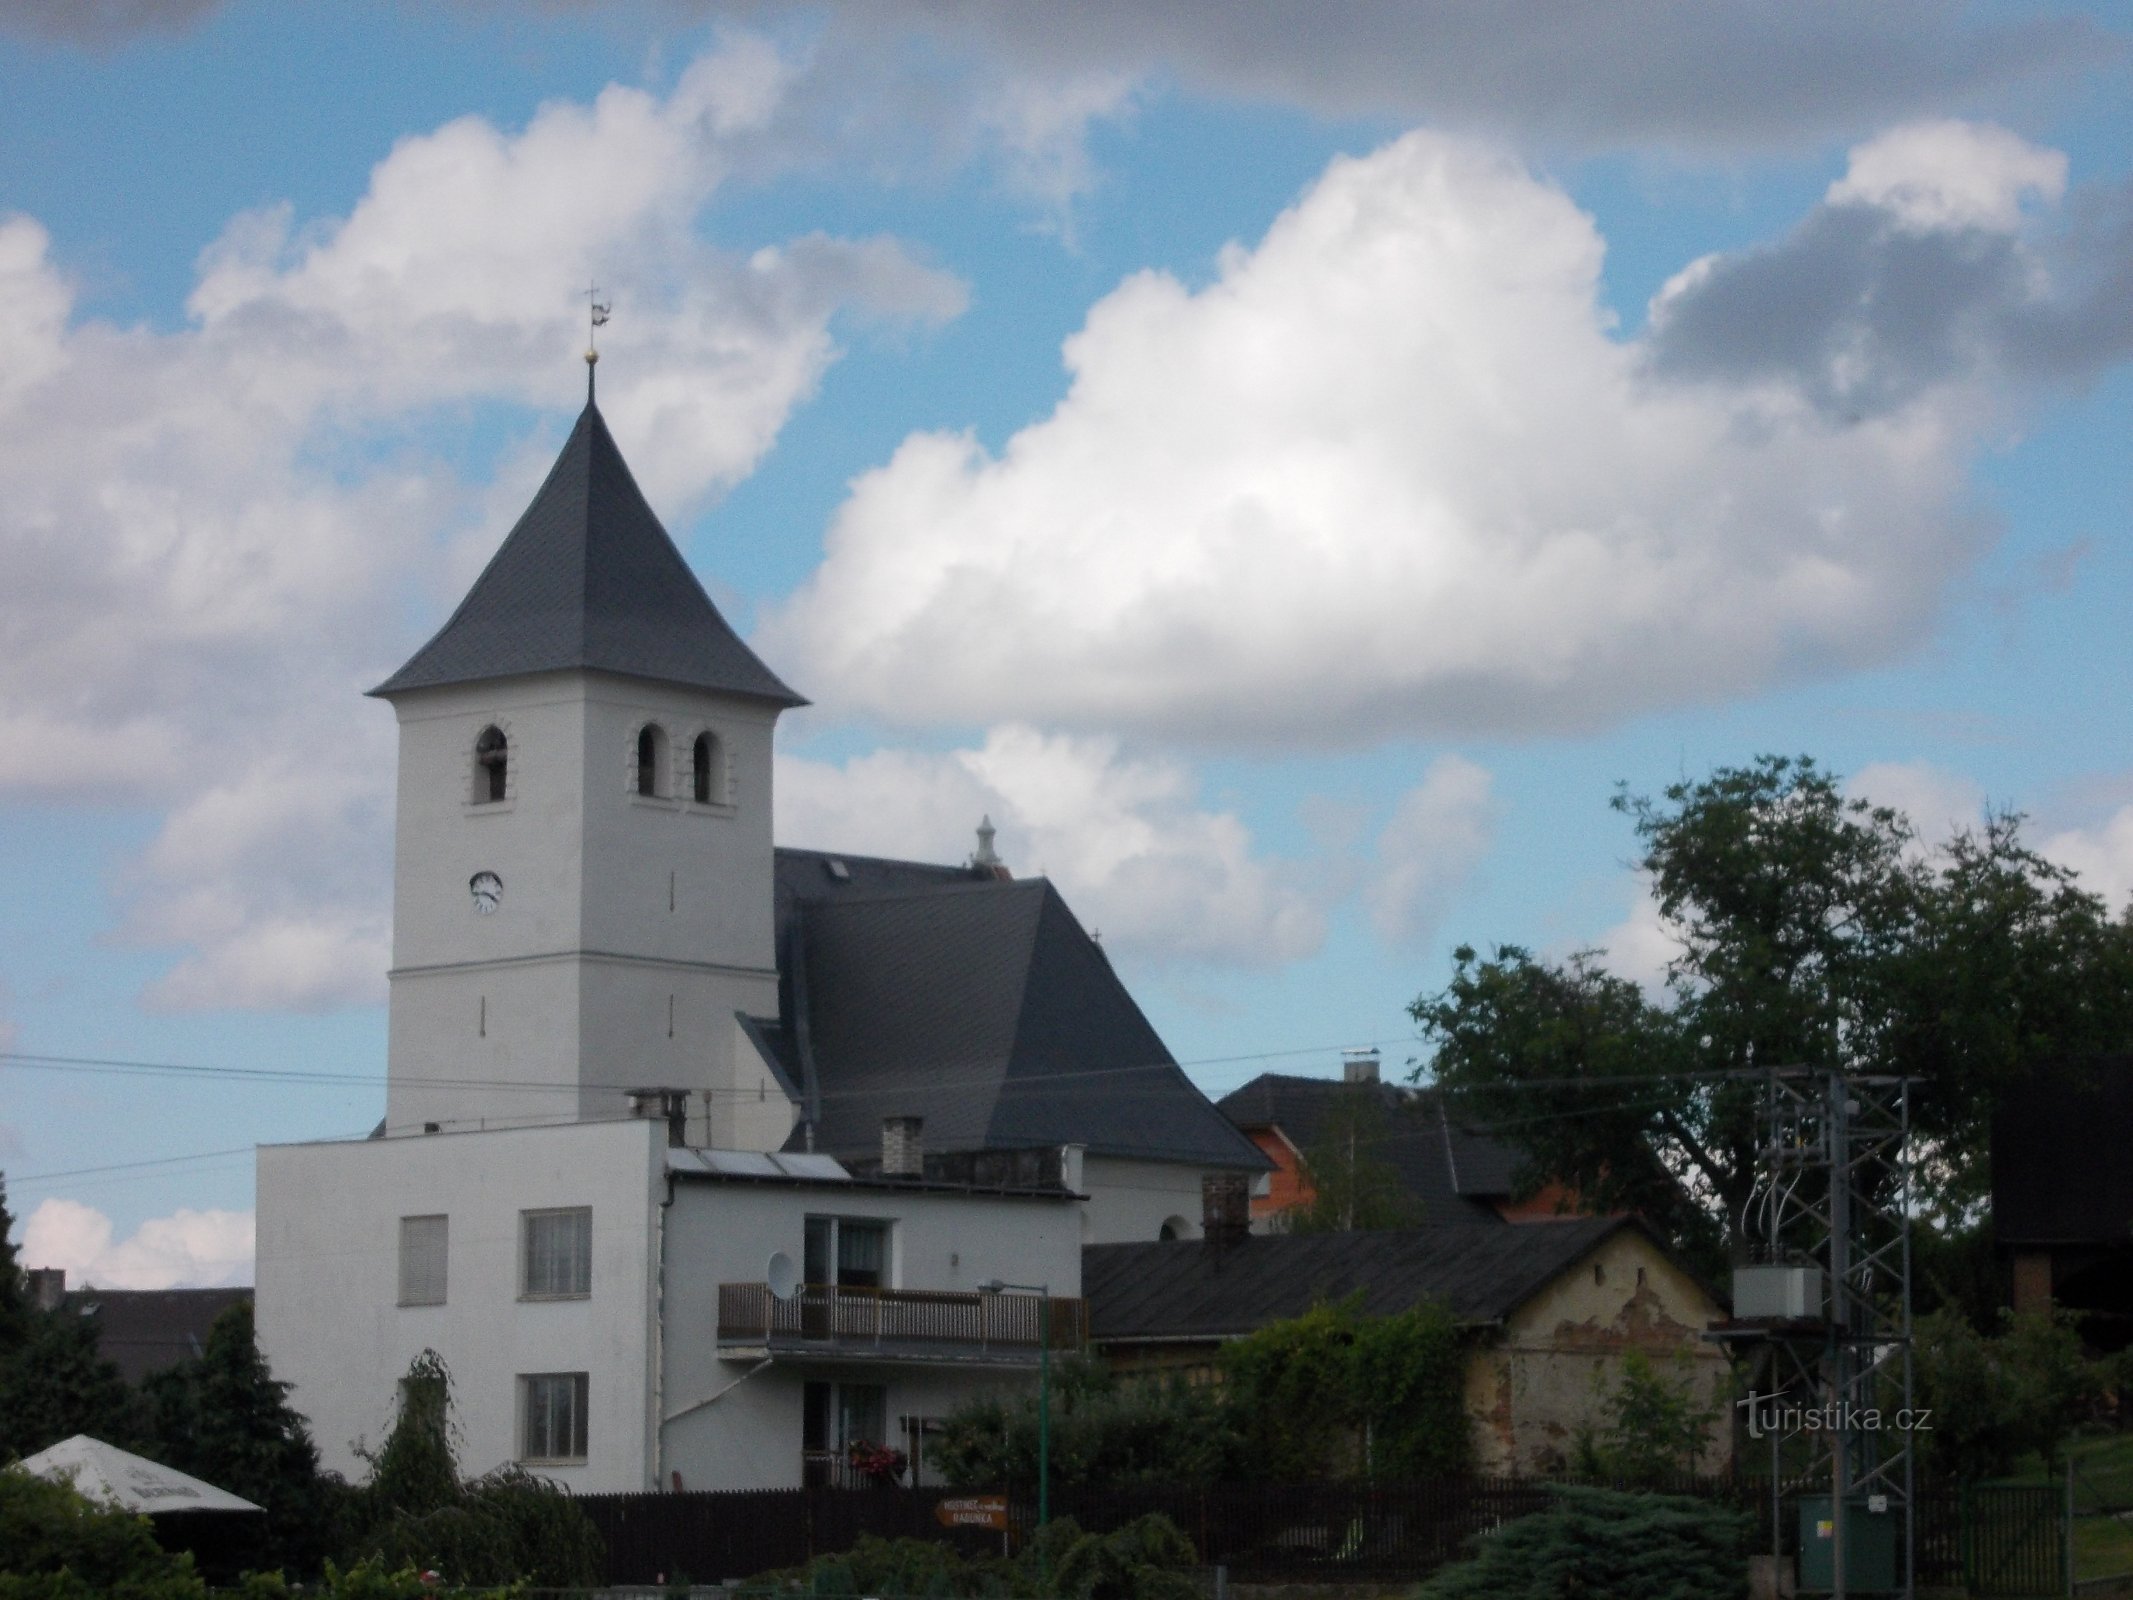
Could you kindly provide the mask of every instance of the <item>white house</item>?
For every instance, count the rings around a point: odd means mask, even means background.
[[[582,1489],[775,1486],[835,1473],[856,1440],[923,1452],[923,1424],[976,1386],[1034,1368],[1044,1338],[1080,1338],[1080,1246],[1198,1234],[1204,1182],[1266,1169],[1265,1158],[1192,1086],[1051,884],[1012,878],[982,837],[970,863],[944,866],[773,848],[771,747],[778,713],[803,702],[729,629],[657,521],[590,399],[547,482],[437,636],[379,689],[400,722],[387,1110],[370,1139],[261,1149],[256,1313],[262,1346],[336,1467],[389,1426],[398,1376],[424,1347],[447,1359],[470,1466],[523,1460]]]

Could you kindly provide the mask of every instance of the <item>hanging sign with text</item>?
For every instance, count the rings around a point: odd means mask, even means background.
[[[1007,1499],[1005,1495],[977,1495],[942,1499],[937,1505],[935,1514],[941,1524],[948,1527],[974,1527],[1005,1531],[1009,1526]]]

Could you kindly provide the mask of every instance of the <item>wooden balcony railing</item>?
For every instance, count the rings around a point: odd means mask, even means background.
[[[781,1299],[760,1283],[720,1284],[717,1337],[722,1345],[809,1352],[942,1357],[1035,1363],[1047,1332],[1054,1352],[1080,1350],[1087,1336],[1086,1302],[1080,1299],[1019,1294],[858,1288],[808,1285]]]

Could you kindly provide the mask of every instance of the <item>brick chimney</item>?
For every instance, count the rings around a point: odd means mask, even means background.
[[[1242,1243],[1249,1233],[1249,1176],[1239,1172],[1205,1173],[1202,1178],[1203,1243],[1209,1250],[1219,1253]]]
[[[885,1176],[918,1178],[924,1175],[924,1156],[922,1139],[923,1117],[910,1115],[884,1117],[882,1125],[881,1172]]]
[[[1380,1056],[1375,1047],[1343,1051],[1343,1082],[1350,1084],[1377,1084],[1380,1080]]]

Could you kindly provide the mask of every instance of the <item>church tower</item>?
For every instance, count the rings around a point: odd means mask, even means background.
[[[764,665],[725,622],[648,506],[589,393],[586,407],[541,489],[446,625],[374,693],[392,703],[400,728],[386,1134],[623,1116],[629,1089],[654,1086],[690,1089],[692,1143],[720,1133],[705,1109],[760,1090],[737,1050],[739,1014],[776,1015],[771,803],[773,730],[780,711],[806,703]]]

